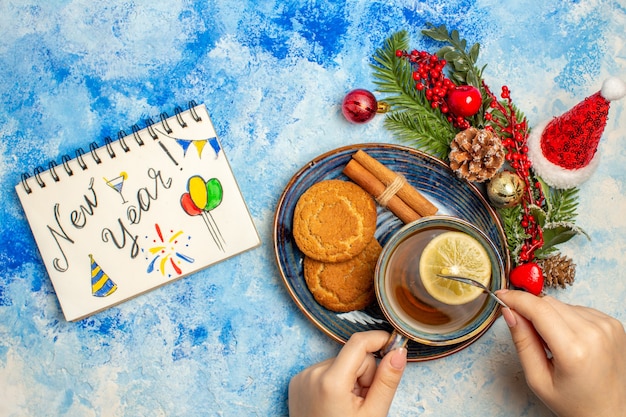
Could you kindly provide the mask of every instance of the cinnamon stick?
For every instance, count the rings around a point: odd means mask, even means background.
[[[371,173],[355,160],[351,159],[343,169],[343,173],[360,186],[367,192],[376,198],[382,194],[387,187],[381,182]],[[398,197],[394,195],[386,202],[386,207],[400,219],[405,224],[419,219],[421,216],[411,208]]]
[[[439,209],[414,188],[410,184],[406,183],[403,187],[398,190],[396,194],[403,202],[422,217],[434,215]],[[359,150],[351,157],[358,162],[368,171],[374,176],[386,187],[390,185],[398,175],[394,172],[362,150]]]

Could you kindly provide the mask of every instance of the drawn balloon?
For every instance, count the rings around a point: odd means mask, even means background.
[[[223,199],[223,188],[221,183],[216,177],[205,181],[201,176],[196,175],[189,178],[187,185],[187,192],[181,196],[181,206],[186,213],[191,216],[202,216],[208,230],[219,249],[224,251],[225,242],[217,224],[210,212],[220,205]]]
[[[194,203],[189,192],[182,194],[181,201],[181,205],[183,209],[188,215],[193,216],[201,215],[203,212],[203,210],[197,207]]]

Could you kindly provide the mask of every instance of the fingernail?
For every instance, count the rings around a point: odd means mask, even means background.
[[[496,295],[502,294],[505,294],[510,291],[507,289],[500,289],[496,291],[495,292]]]
[[[503,308],[502,310],[502,314],[504,319],[508,326],[509,327],[511,328],[517,325],[517,321],[514,315],[510,309],[511,308]]]
[[[391,355],[390,363],[392,367],[398,370],[402,370],[406,366],[407,358],[407,349],[402,347],[403,348],[399,348],[392,352],[392,357]]]

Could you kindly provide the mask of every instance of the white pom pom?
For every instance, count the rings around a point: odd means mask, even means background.
[[[619,100],[626,95],[626,83],[620,79],[616,77],[610,77],[604,81],[601,90],[601,94],[606,100],[611,101]]]

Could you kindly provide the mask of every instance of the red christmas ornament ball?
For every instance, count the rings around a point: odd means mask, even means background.
[[[460,85],[450,90],[447,96],[447,103],[451,112],[457,116],[466,117],[470,117],[474,115],[479,111],[482,104],[482,97],[480,91],[475,87],[468,85]]]
[[[352,123],[361,124],[370,121],[376,114],[379,110],[379,104],[374,95],[366,89],[354,89],[345,95],[342,105],[342,112],[345,118]]]

